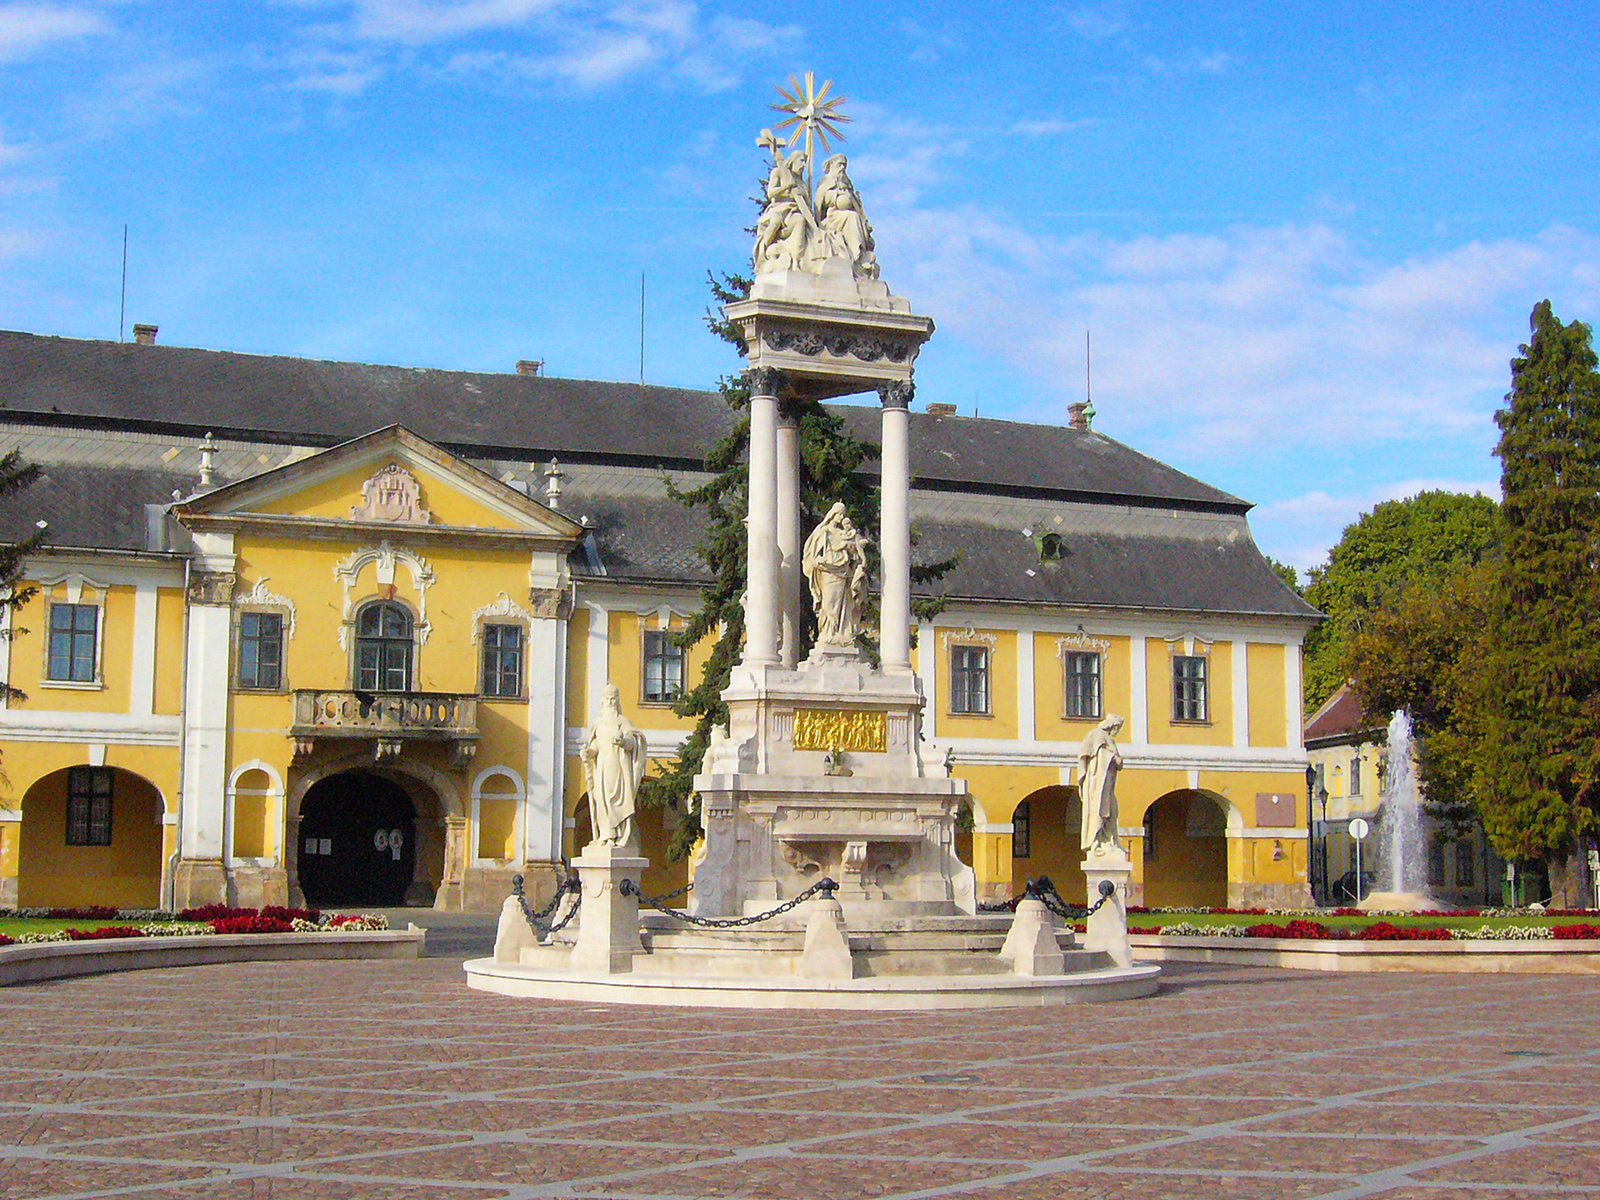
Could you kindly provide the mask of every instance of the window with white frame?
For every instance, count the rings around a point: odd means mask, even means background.
[[[100,607],[92,603],[72,603],[56,602],[49,606],[46,680],[58,682],[91,683],[96,680],[97,652],[99,632]]]
[[[494,623],[482,627],[482,690],[485,697],[520,698],[522,691],[524,644],[524,630],[520,624]]]
[[[1068,651],[1063,654],[1064,685],[1065,689],[1064,714],[1068,719],[1098,719],[1102,714],[1101,676],[1102,672],[1102,656],[1096,651]]]
[[[1173,689],[1173,720],[1187,722],[1204,722],[1208,720],[1208,659],[1201,655],[1174,655],[1172,659]]]
[[[356,618],[355,688],[375,692],[408,692],[411,688],[414,648],[412,616],[403,606],[393,602],[375,602],[364,607]]]
[[[660,704],[673,703],[683,694],[686,652],[684,648],[675,644],[667,630],[645,630],[643,634],[642,658],[643,664],[642,698],[645,703]]]
[[[990,651],[986,646],[952,645],[950,649],[950,710],[952,714],[988,715],[990,711]]]

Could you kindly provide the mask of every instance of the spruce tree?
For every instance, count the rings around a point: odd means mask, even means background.
[[[668,855],[675,860],[686,854],[702,834],[698,799],[691,782],[700,769],[714,729],[729,719],[721,696],[740,657],[744,633],[742,598],[746,587],[748,487],[749,385],[742,374],[720,379],[719,394],[736,416],[731,429],[706,452],[705,469],[710,478],[693,488],[679,489],[669,480],[669,490],[685,507],[704,510],[709,524],[697,548],[711,579],[701,590],[700,607],[671,639],[686,649],[714,638],[701,678],[676,701],[675,712],[696,722],[677,755],[641,786],[641,804],[673,811],[678,821]],[[842,500],[856,528],[869,540],[868,567],[874,577],[879,572],[877,490],[862,473],[863,466],[878,457],[878,448],[850,436],[841,417],[816,400],[784,399],[779,410],[798,424],[801,523],[803,531],[814,527],[833,503]],[[710,331],[745,355],[748,349],[735,327],[723,317],[721,306],[747,297],[753,281],[737,274],[707,275],[715,305],[705,317]],[[912,564],[912,585],[932,584],[956,565],[957,557],[929,564]],[[943,606],[943,597],[913,597],[913,614],[920,620],[931,619]],[[808,647],[815,637],[815,622],[809,605],[803,605],[802,647]],[[864,618],[869,627],[876,623],[875,601],[869,600]],[[861,650],[875,658],[877,646],[864,639]]]
[[[0,633],[7,641],[18,632],[27,632],[15,626],[15,615],[38,592],[33,586],[20,586],[25,559],[39,548],[46,536],[43,528],[19,543],[0,544],[0,607],[12,614],[12,623]],[[0,500],[14,497],[33,483],[40,473],[37,465],[24,462],[19,448],[0,457]],[[9,701],[25,701],[26,695],[6,680],[0,680],[0,696]]]
[[[1501,458],[1503,547],[1492,636],[1485,640],[1476,679],[1481,733],[1473,750],[1476,799],[1486,829],[1497,850],[1508,859],[1544,858],[1557,901],[1571,905],[1577,898],[1576,868],[1584,837],[1600,823],[1600,604],[1600,378],[1589,326],[1576,321],[1563,326],[1545,300],[1532,310],[1530,339],[1513,362],[1512,389],[1496,418],[1501,434],[1495,453]]]

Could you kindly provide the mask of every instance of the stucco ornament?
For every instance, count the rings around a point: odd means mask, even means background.
[[[639,843],[635,824],[637,793],[646,769],[646,746],[644,736],[621,711],[620,692],[616,685],[608,684],[604,691],[599,713],[582,756],[585,782],[589,796],[594,841],[602,845],[637,852]]]
[[[854,649],[857,637],[864,631],[861,611],[866,592],[867,574],[866,541],[856,530],[841,502],[836,502],[806,540],[802,554],[802,569],[809,583],[818,626],[816,643],[820,647],[840,647]]]
[[[838,125],[850,119],[837,110],[844,97],[830,96],[831,80],[817,89],[809,72],[802,82],[791,78],[791,90],[778,89],[784,102],[771,106],[786,116],[774,129],[763,129],[756,143],[772,155],[762,208],[757,224],[753,263],[756,277],[781,270],[821,274],[830,263],[843,262],[855,279],[878,279],[879,271],[871,226],[849,175],[846,156],[836,153],[824,161],[821,182],[815,183],[816,152],[827,153],[829,138],[844,140]]]
[[[1090,858],[1124,854],[1117,836],[1119,813],[1115,790],[1116,778],[1122,766],[1122,759],[1114,738],[1123,726],[1123,718],[1109,713],[1085,738],[1079,751],[1080,780],[1079,784],[1082,815],[1080,846]]]

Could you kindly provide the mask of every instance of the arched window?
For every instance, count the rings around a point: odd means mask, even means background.
[[[413,623],[410,613],[401,605],[389,602],[378,602],[367,606],[358,613],[356,636],[356,688],[376,692],[404,692],[410,690],[413,660]]]

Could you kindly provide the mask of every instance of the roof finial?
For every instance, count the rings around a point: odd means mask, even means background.
[[[545,504],[550,508],[558,511],[564,482],[567,477],[560,469],[558,460],[554,456],[543,470],[544,484],[543,492]],[[535,463],[534,469],[538,469]]]
[[[218,447],[213,438],[212,432],[208,431],[200,444],[199,485],[202,489],[212,487],[215,474],[214,457]]]

